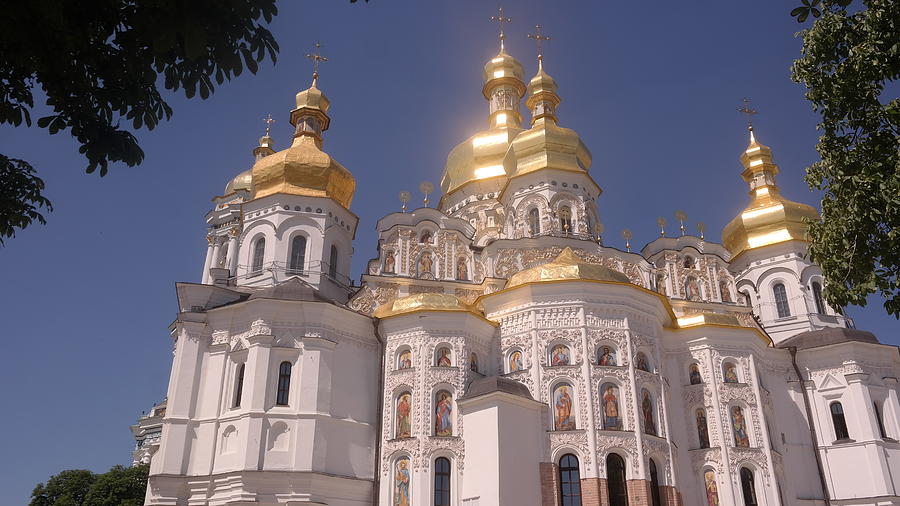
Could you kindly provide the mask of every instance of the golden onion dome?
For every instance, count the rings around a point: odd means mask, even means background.
[[[248,169],[240,173],[227,183],[225,190],[223,195],[228,195],[237,191],[243,190],[252,191],[253,189],[253,184],[252,169]]]
[[[279,193],[306,196],[331,198],[348,210],[355,192],[355,178],[347,169],[322,150],[323,133],[330,126],[330,117],[326,114],[331,103],[316,85],[318,74],[314,74],[312,86],[296,95],[296,108],[291,111],[291,123],[296,129],[291,147],[258,159],[251,170],[256,199]]]
[[[577,257],[571,248],[567,247],[553,260],[545,264],[520,271],[512,275],[509,279],[506,288],[510,288],[530,283],[570,280],[574,281],[583,280],[622,283],[630,283],[629,278],[625,274],[599,264],[589,262]]]
[[[791,201],[782,196],[774,178],[779,171],[778,165],[774,164],[771,149],[757,141],[751,128],[749,146],[740,157],[744,170],[740,176],[750,185],[750,202],[742,212],[727,224],[723,231],[723,245],[731,252],[733,258],[748,250],[793,240],[808,241],[806,220],[818,220],[819,216],[817,210],[812,206]]]
[[[500,53],[485,64],[483,76],[484,84],[482,91],[489,104],[489,129],[475,134],[452,149],[448,156],[441,182],[441,190],[447,194],[471,182],[495,177],[506,176],[503,166],[503,160],[510,143],[515,136],[522,131],[519,106],[525,91],[522,65],[501,48]]]
[[[427,311],[450,312],[468,312],[483,318],[482,313],[471,305],[467,304],[454,295],[443,293],[421,293],[397,298],[389,301],[376,308],[373,315],[379,318],[385,318],[409,313]]]

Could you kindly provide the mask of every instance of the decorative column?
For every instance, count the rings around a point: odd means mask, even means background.
[[[778,491],[778,483],[776,471],[772,456],[773,446],[769,438],[769,434],[763,400],[760,391],[760,380],[758,377],[758,370],[756,367],[754,355],[751,353],[749,357],[750,372],[753,377],[753,384],[752,389],[756,400],[758,417],[761,428],[762,439],[761,446],[765,453],[766,461],[769,472],[771,478],[770,482],[773,486],[768,487],[768,498],[770,503],[776,506],[781,506],[781,497]]]
[[[226,254],[226,267],[229,271],[229,276],[236,276],[237,260],[237,246],[238,241],[237,237],[239,233],[238,227],[234,227],[229,230]]]
[[[719,397],[718,385],[719,381],[717,377],[715,364],[710,347],[706,349],[706,359],[710,372],[705,387],[710,389],[712,401],[712,407],[715,417],[707,416],[708,425],[714,420],[720,437],[720,453],[722,464],[722,476],[717,476],[720,499],[731,498],[734,504],[740,504],[740,498],[736,493],[733,483],[728,449],[731,436],[730,424],[728,422],[730,415],[725,409],[726,418],[724,422],[721,415],[723,412]],[[724,501],[725,505],[729,501]]]
[[[208,244],[207,252],[202,273],[201,278],[201,283],[206,284],[209,280],[209,270],[212,264],[213,258],[213,245],[215,242],[215,236],[209,233],[206,237]]]

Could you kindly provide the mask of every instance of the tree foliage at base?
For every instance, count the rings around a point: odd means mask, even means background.
[[[114,466],[109,472],[97,475],[87,470],[67,470],[53,476],[45,483],[39,484],[34,488],[29,506],[141,506],[144,501],[149,470],[149,465],[138,465],[132,467]]]
[[[896,95],[900,70],[900,2],[893,0],[864,0],[861,4],[846,0],[805,1],[791,13],[801,22],[811,15],[816,19],[811,27],[801,32],[803,40],[802,56],[792,66],[793,79],[807,87],[806,97],[821,116],[819,127],[821,134],[817,147],[820,160],[808,167],[806,180],[812,189],[823,191],[821,219],[809,226],[811,260],[821,266],[828,283],[823,294],[831,306],[865,305],[867,296],[876,292],[885,298],[885,310],[900,319],[900,100]]]
[[[145,156],[131,130],[153,129],[159,122],[171,118],[172,110],[161,95],[159,85],[167,90],[183,92],[188,99],[197,95],[204,99],[214,92],[215,85],[240,75],[244,69],[256,74],[259,64],[269,57],[274,63],[279,46],[265,26],[278,13],[274,0],[64,0],[32,0],[5,3],[0,18],[0,124],[31,125],[36,86],[42,91],[52,112],[35,123],[52,134],[69,131],[80,145],[79,151],[87,160],[86,172],[106,175],[110,163],[139,164]],[[8,191],[17,180],[31,179],[24,199],[51,210],[41,193],[44,187],[27,161],[5,166],[0,183],[0,203],[14,201],[18,196]],[[33,214],[33,207],[4,206],[0,224],[0,240],[36,221],[43,223],[43,216]]]

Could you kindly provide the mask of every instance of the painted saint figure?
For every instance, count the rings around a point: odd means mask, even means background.
[[[749,437],[747,433],[746,423],[742,408],[738,406],[733,406],[731,412],[732,426],[734,437],[735,446],[740,447],[750,447]]]
[[[432,234],[431,232],[426,230],[421,234],[420,239],[420,243],[428,244],[432,242]]]
[[[657,430],[653,414],[653,407],[649,392],[643,389],[642,394],[642,404],[641,404],[644,422],[644,432],[651,435],[657,435]]]
[[[602,396],[603,424],[603,428],[607,430],[622,430],[622,425],[619,413],[618,400],[618,389],[613,383],[606,383],[601,388]]]
[[[718,506],[720,505],[717,488],[717,485],[714,471],[708,469],[704,474],[704,478],[707,502],[707,506]]]
[[[426,251],[421,256],[419,262],[419,275],[421,276],[425,274],[432,274],[433,261],[430,252]]]
[[[465,258],[460,258],[457,263],[457,280],[468,280],[467,267],[467,262]]]
[[[647,361],[646,356],[643,352],[638,352],[635,357],[635,367],[640,370],[650,372],[649,365]]]
[[[727,303],[731,303],[733,302],[730,291],[728,285],[727,281],[721,281],[720,284],[720,289],[722,302]]]
[[[385,256],[383,272],[386,273],[395,273],[395,262],[394,251],[390,250],[386,252]]]
[[[405,350],[400,353],[398,360],[398,369],[406,369],[411,368],[412,364],[411,359],[411,350]]]
[[[611,351],[611,348],[607,346],[603,346],[600,351],[598,358],[598,365],[605,366],[613,366],[617,365],[616,357],[615,352]]]
[[[690,383],[691,385],[702,384],[702,377],[699,368],[698,364],[691,364],[689,368]]]
[[[709,448],[710,444],[709,443],[708,426],[705,412],[702,408],[698,408],[695,413],[696,419],[696,423],[700,448]]]
[[[450,349],[445,347],[438,350],[437,356],[436,365],[442,367],[452,367],[451,354]]]
[[[408,506],[411,504],[410,495],[410,483],[409,458],[402,458],[397,461],[394,482],[394,495],[393,506]]]
[[[435,436],[452,436],[452,399],[449,392],[441,391],[436,395],[435,418]]]
[[[567,385],[560,385],[556,387],[554,394],[554,404],[556,416],[554,422],[554,429],[558,431],[567,430],[575,430],[576,426],[574,417],[572,412],[573,404],[573,399],[569,392],[570,387]]]
[[[685,299],[693,301],[700,300],[700,290],[698,282],[696,278],[692,276],[688,276],[685,282]]]
[[[396,423],[395,438],[403,438],[411,436],[411,394],[407,392],[400,395],[397,402],[396,413]]]
[[[474,372],[479,372],[477,354],[473,352],[470,355],[470,370]]]
[[[723,374],[725,383],[738,383],[739,381],[735,364],[731,362],[725,362],[723,365]]]
[[[508,370],[510,373],[522,370],[523,368],[523,360],[522,353],[517,350],[512,352],[509,356],[508,365]]]
[[[569,349],[564,345],[557,345],[552,349],[551,354],[551,365],[553,366],[570,365]]]
[[[656,276],[656,291],[663,295],[667,295],[665,280],[665,276],[661,274]]]

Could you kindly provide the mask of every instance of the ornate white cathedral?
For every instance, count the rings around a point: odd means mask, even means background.
[[[592,156],[575,131],[562,126],[556,82],[541,67],[527,85],[522,65],[503,49],[483,67],[489,127],[458,144],[448,155],[438,206],[390,214],[377,221],[378,243],[358,286],[349,280],[352,246],[359,219],[350,209],[356,183],[351,172],[323,150],[330,102],[316,84],[296,95],[291,146],[277,152],[268,133],[254,150],[255,164],[231,180],[206,217],[208,247],[201,283],[177,283],[179,313],[171,328],[174,356],[159,447],[152,456],[146,505],[436,506],[555,505],[900,505],[899,350],[858,329],[821,298],[824,281],[819,268],[806,258],[805,218],[818,218],[814,208],[785,199],[777,185],[772,150],[753,137],[740,157],[750,202],[724,229],[721,244],[683,233],[659,237],[637,253],[602,245],[597,205],[602,190],[590,173]],[[531,121],[523,125],[522,99]]]

